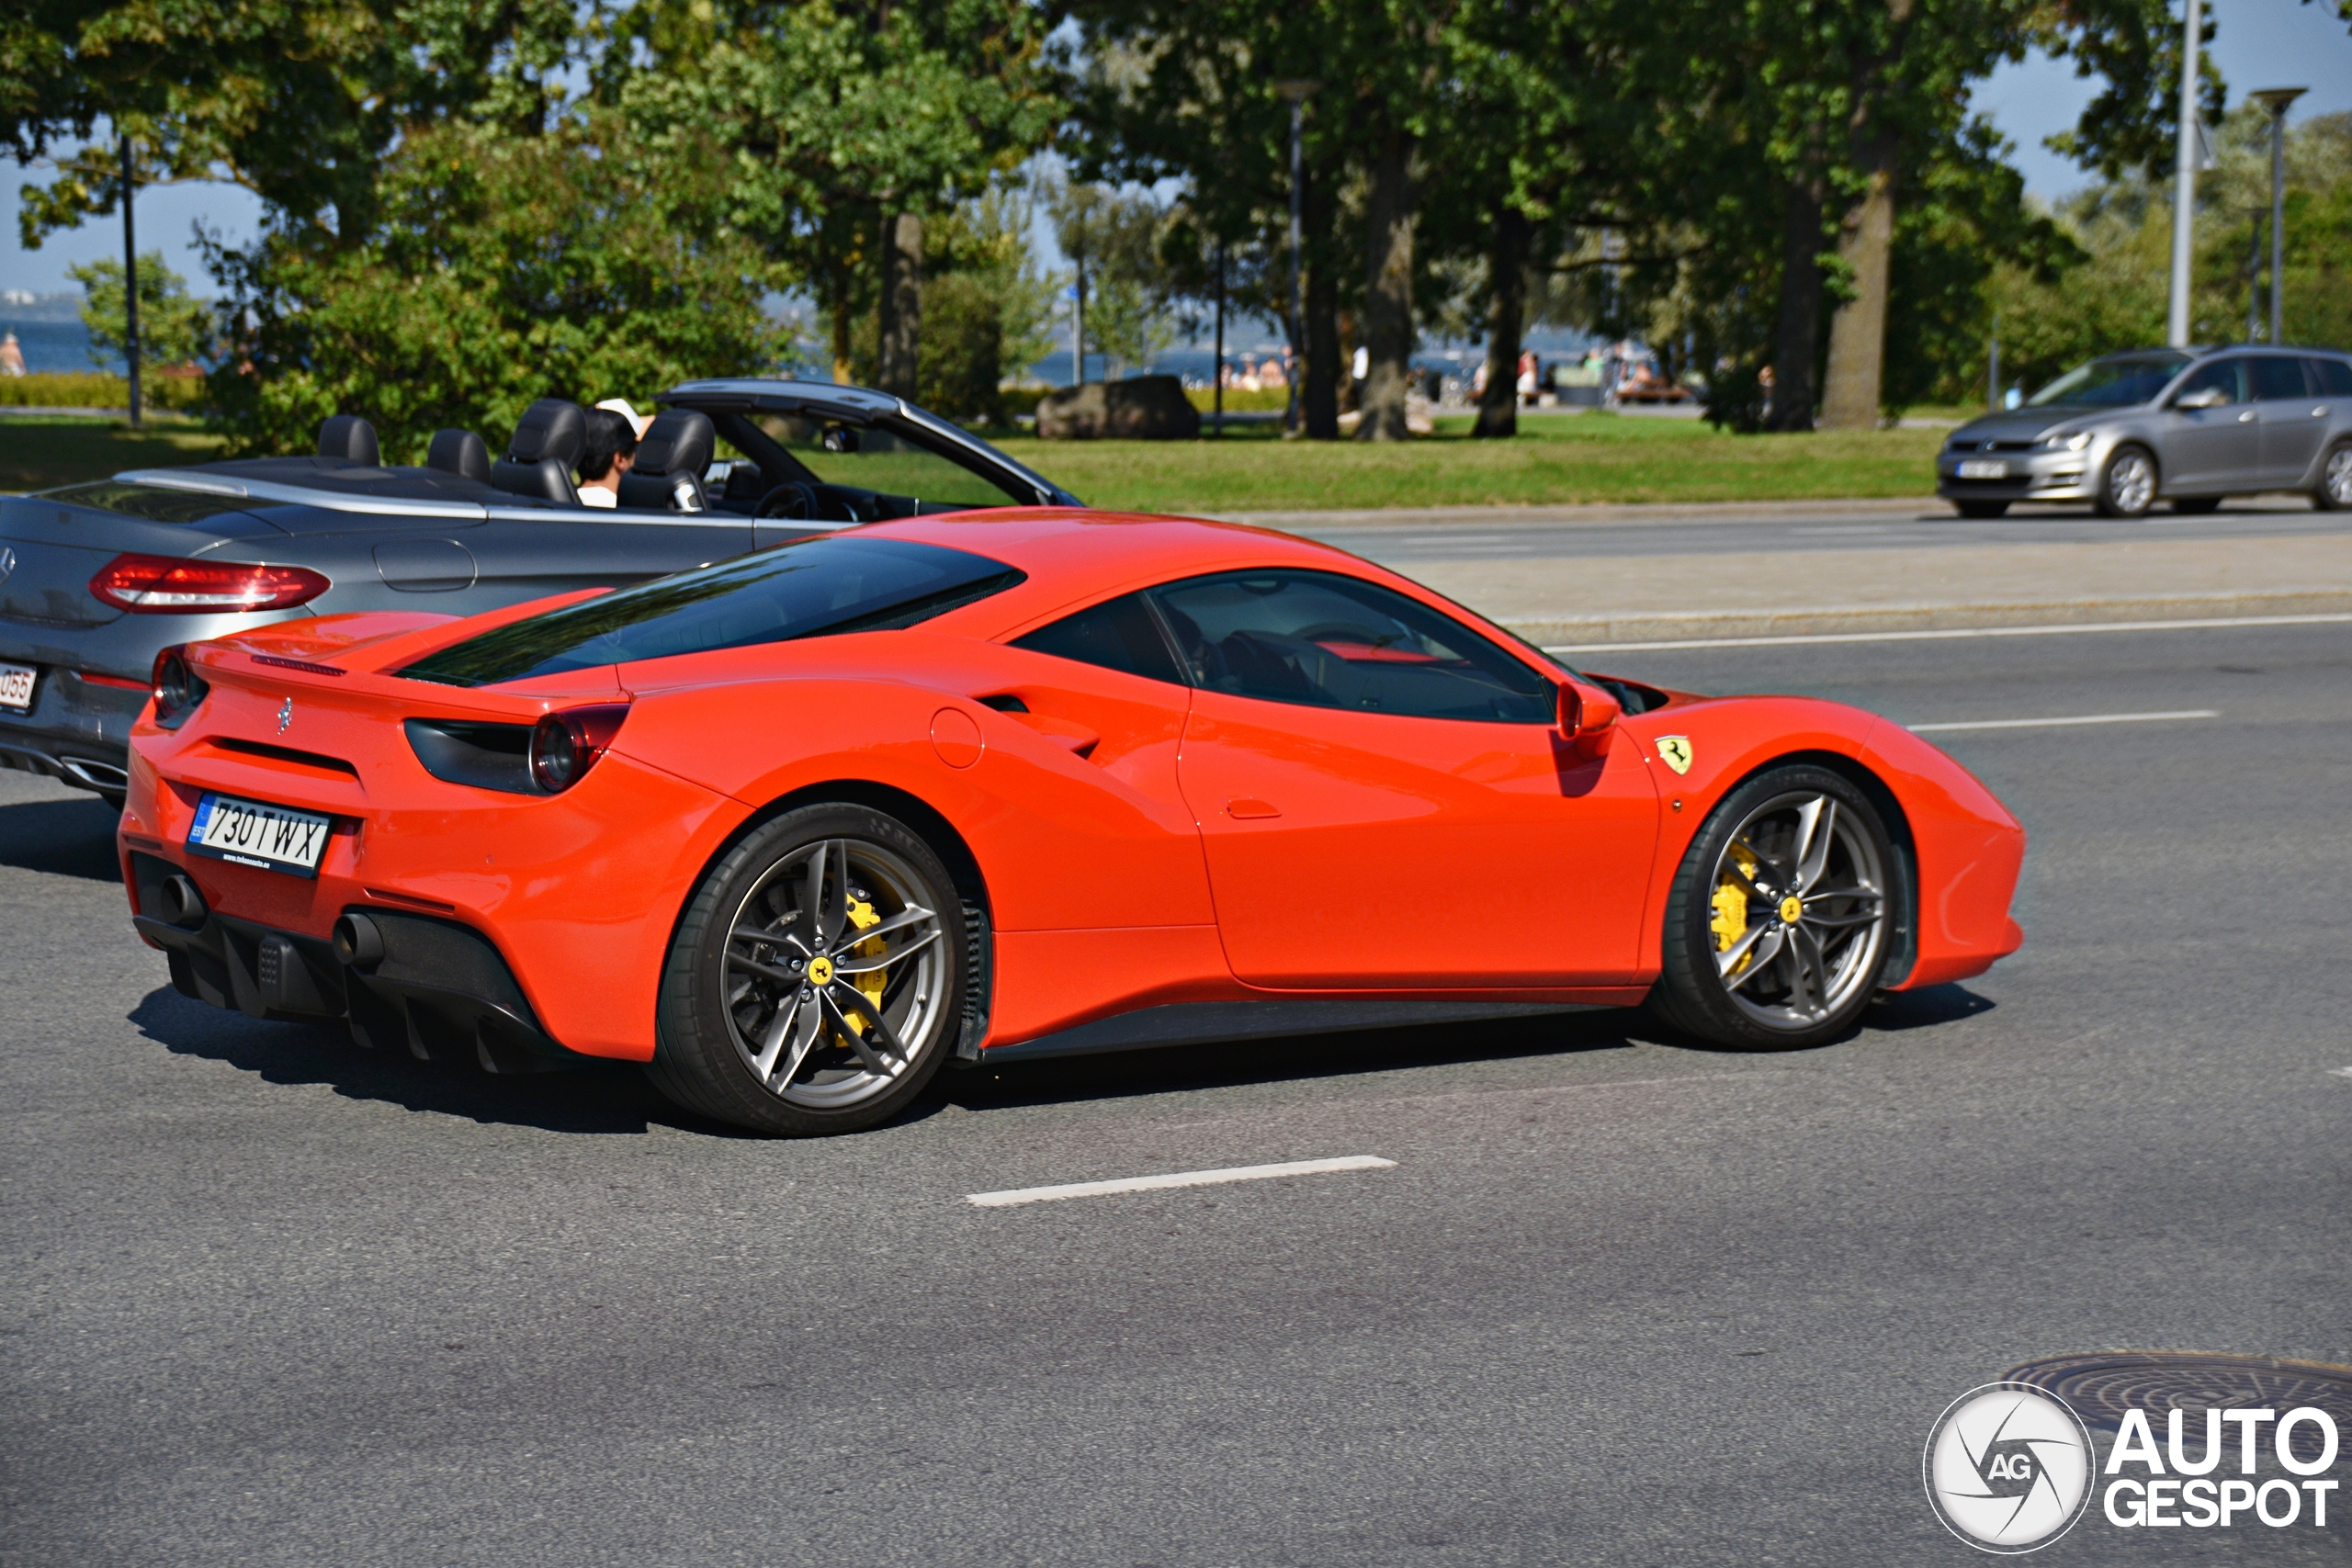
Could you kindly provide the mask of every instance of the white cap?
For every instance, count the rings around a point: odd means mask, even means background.
[[[641,439],[652,422],[651,416],[640,416],[627,400],[619,399],[607,399],[600,401],[594,405],[596,409],[609,411],[618,413],[630,422],[636,435]]]

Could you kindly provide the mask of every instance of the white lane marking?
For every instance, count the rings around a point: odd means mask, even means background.
[[[967,1201],[976,1206],[995,1207],[1147,1190],[1200,1186],[1304,1175],[1393,1168],[1396,1162],[1371,1155],[1328,1158],[995,1191],[967,1195]]]
[[[2328,1070],[2332,1075],[2348,1078],[2352,1078],[2352,1065],[2340,1068]]]
[[[1542,650],[1552,654],[1939,640],[2037,636],[2344,624],[2352,622],[2352,614],[2313,614],[2284,615],[2127,622],[2061,624],[1993,627],[1666,640],[1547,646]]]
[[[1905,727],[1915,733],[1997,729],[2205,719],[2221,716],[2216,710],[2182,710],[2169,711],[1923,724]]]

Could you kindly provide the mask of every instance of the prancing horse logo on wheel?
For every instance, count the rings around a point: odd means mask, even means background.
[[[1659,757],[1679,775],[1687,774],[1693,763],[1694,756],[1690,739],[1683,736],[1665,736],[1657,739],[1656,743]]]

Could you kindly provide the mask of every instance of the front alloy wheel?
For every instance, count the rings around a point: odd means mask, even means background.
[[[2322,510],[2337,511],[2352,510],[2352,442],[2340,442],[2329,450],[2323,461],[2321,483],[2313,494],[2314,503]]]
[[[2154,456],[2142,446],[2123,446],[2111,456],[2102,472],[2096,502],[2098,513],[2110,517],[2137,518],[2144,515],[2154,502],[2158,487],[2158,474]]]
[[[763,1131],[800,1134],[849,1131],[880,1122],[912,1099],[952,1047],[960,1021],[965,941],[961,901],[934,852],[901,823],[861,807],[831,805],[787,813],[756,830],[712,869],[681,922],[662,986],[654,1080],[672,1099],[707,1116]]]
[[[1894,851],[1875,808],[1846,779],[1820,768],[1795,766],[1772,770],[1741,787],[1717,807],[1692,843],[1669,895],[1661,976],[1651,1003],[1669,1024],[1700,1037],[1746,1048],[1780,1048],[1821,1043],[1848,1029],[1874,992],[1894,944],[1897,907]]]

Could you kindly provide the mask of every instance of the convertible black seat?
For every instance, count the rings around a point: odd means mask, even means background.
[[[586,444],[586,416],[580,405],[561,400],[543,399],[529,406],[519,422],[505,456],[491,467],[490,482],[494,488],[513,493],[576,505],[580,501],[571,477]]]
[[[486,444],[481,436],[470,431],[452,428],[436,431],[430,441],[424,467],[479,482],[488,482],[492,477],[492,464]]]
[[[380,450],[377,435],[368,421],[356,415],[337,414],[323,421],[320,429],[317,451],[321,457],[339,459],[350,464],[373,468],[380,465]]]
[[[696,513],[707,510],[701,478],[715,451],[716,434],[712,421],[701,412],[671,409],[655,418],[639,442],[632,468],[619,479],[617,502],[621,507]]]

